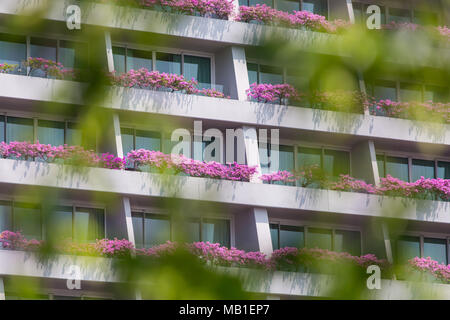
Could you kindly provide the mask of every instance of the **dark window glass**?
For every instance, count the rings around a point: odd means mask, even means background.
[[[112,47],[113,55],[114,68],[117,73],[122,73],[126,72],[125,60],[126,50],[125,48],[119,47]]]
[[[425,87],[424,96],[424,100],[425,102],[429,101],[445,103],[448,102],[449,96],[450,88],[445,87],[431,86],[427,86]]]
[[[0,63],[5,63],[18,66],[14,73],[25,73],[26,69],[21,67],[22,62],[26,60],[26,38],[23,36],[17,36],[4,34],[0,34]]]
[[[153,69],[152,64],[152,52],[150,51],[144,51],[131,49],[127,49],[127,53],[126,68],[127,71],[134,70],[138,70],[142,68],[145,68],[150,71]]]
[[[22,118],[14,117],[7,117],[7,142],[16,141],[24,141],[33,142],[34,138],[33,127],[33,119]]]
[[[72,69],[79,69],[83,68],[83,61],[86,61],[88,56],[88,49],[87,44],[83,43],[61,40],[59,46],[58,56],[58,60],[65,68]]]
[[[384,161],[385,157],[384,155],[376,155],[378,169],[379,175],[380,177],[384,177],[386,176],[385,169],[385,165]]]
[[[304,246],[304,231],[303,227],[291,226],[281,225],[280,228],[280,246],[281,248],[286,247],[292,247],[303,248]]]
[[[59,146],[64,144],[64,137],[65,123],[63,122],[43,120],[38,120],[38,125],[37,138],[40,143],[45,144],[49,144],[53,146]]]
[[[154,214],[145,214],[144,229],[145,230],[144,237],[144,247],[150,247],[164,243],[170,240],[170,221],[168,217],[160,215]]]
[[[327,0],[304,0],[302,6],[302,10],[308,11],[317,14],[327,17],[328,17],[328,13]]]
[[[188,243],[201,241],[200,228],[200,219],[191,219],[191,220],[187,222],[184,230],[185,234],[186,242],[188,242]]]
[[[429,257],[433,260],[437,261],[441,264],[445,264],[446,265],[448,264],[447,257],[447,241],[448,240],[444,239],[424,238],[424,258]]]
[[[406,236],[401,236],[397,241],[397,259],[398,263],[402,264],[406,263],[409,259],[411,259],[415,257],[420,257],[420,238],[418,237]]]
[[[388,99],[390,100],[397,101],[397,93],[396,86],[395,82],[378,80],[373,83],[373,95],[376,100],[384,100]]]
[[[98,239],[104,238],[104,211],[100,209],[85,208],[81,208],[77,207],[75,211],[74,222],[74,240],[78,242],[94,242]]]
[[[443,162],[439,161],[438,163],[437,172],[437,177],[439,178],[446,179],[450,179],[450,162]]]
[[[143,243],[143,218],[142,213],[133,213],[132,216],[132,221],[134,234],[135,242],[137,248],[143,248],[144,244]]]
[[[28,239],[35,239],[40,240],[42,239],[41,218],[41,211],[39,206],[29,204],[19,203],[14,203],[14,227],[15,231],[19,231]]]
[[[422,100],[422,89],[420,85],[404,83],[400,83],[400,97],[403,102],[410,102],[408,101],[421,102]]]
[[[281,67],[276,67],[270,66],[260,65],[260,70],[259,79],[260,83],[275,84],[282,84],[283,82],[283,71]]]
[[[86,133],[81,130],[78,124],[68,122],[70,123],[67,123],[66,139],[66,143],[69,145],[75,145],[84,147],[85,149],[92,150],[96,151],[96,138],[94,133],[92,137],[91,137]]]
[[[313,228],[308,228],[307,241],[307,246],[310,248],[315,248],[332,250],[332,230]]]
[[[276,0],[276,6],[277,10],[283,11],[291,13],[295,10],[296,11],[300,11],[300,1],[298,0],[292,0],[294,1],[286,0]]]
[[[69,206],[58,206],[53,209],[50,216],[49,227],[50,236],[54,237],[56,239],[66,239],[73,240],[73,208]]]
[[[30,51],[30,56],[36,58],[41,58],[48,59],[53,61],[57,61],[57,42],[56,40],[37,38],[31,38]],[[42,77],[46,75],[43,70],[34,70],[31,74],[34,76]]]
[[[5,141],[5,118],[4,116],[0,116],[0,142],[3,141]]]
[[[185,79],[190,80],[193,78],[199,83],[199,88],[211,88],[211,59],[206,57],[198,57],[194,56],[184,55],[183,76],[184,74]]]
[[[202,241],[205,242],[215,243],[219,243],[223,246],[230,247],[231,243],[230,242],[230,224],[229,220],[221,219],[203,219],[202,224]]]
[[[306,166],[317,165],[321,168],[321,160],[322,150],[320,149],[315,148],[299,147],[297,156],[298,158],[298,164],[299,168],[305,167]]]
[[[156,68],[159,72],[163,72],[168,73],[181,75],[181,55],[177,54],[162,53],[158,52],[156,54]]]
[[[140,130],[136,130],[136,144],[135,148],[138,149],[143,149],[159,151],[161,150],[161,137],[160,133],[156,132]]]
[[[324,172],[331,176],[337,177],[341,174],[349,174],[350,170],[350,157],[349,152],[332,150],[324,150]]]
[[[356,231],[336,230],[334,237],[334,251],[343,252],[347,252],[352,255],[359,256],[361,255],[361,236],[360,232]]]
[[[257,4],[261,5],[265,4],[265,5],[273,7],[272,0],[249,0],[248,3],[249,1],[249,6],[256,6]]]
[[[273,250],[276,250],[280,248],[279,243],[279,238],[278,240],[279,234],[278,224],[270,224],[270,231]]]
[[[408,159],[406,158],[392,157],[386,157],[386,175],[388,174],[394,177],[404,181],[409,181]]]
[[[393,22],[393,21],[398,23],[407,22],[411,22],[411,14],[410,10],[397,8],[389,8],[389,22]]]
[[[12,210],[11,203],[3,201],[0,201],[0,233],[5,230],[14,231],[13,229],[12,222]]]
[[[412,176],[412,182],[414,182],[418,180],[423,176],[425,178],[435,178],[435,162],[433,161],[423,160],[413,159],[412,162],[412,166],[411,170]]]
[[[135,149],[134,142],[134,129],[126,128],[121,128],[121,130],[122,146],[124,155],[125,155],[129,152]]]
[[[247,67],[249,80],[249,84],[258,83],[259,83],[258,76],[258,65],[253,63],[247,63]]]

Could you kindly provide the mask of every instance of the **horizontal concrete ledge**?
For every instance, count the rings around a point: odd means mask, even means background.
[[[450,145],[450,125],[401,119],[311,109],[311,108],[294,107],[234,100],[148,90],[113,87],[108,89],[103,107],[124,111],[175,116],[198,119],[206,119],[252,125],[270,126],[281,128],[314,131],[334,134],[335,133],[366,137],[392,140],[445,145]],[[80,92],[83,90],[84,85],[78,82],[49,79],[8,74],[0,74],[0,97],[11,99],[81,105],[83,104]]]
[[[327,54],[331,53],[329,43],[340,38],[335,35],[309,31],[268,26],[216,19],[161,12],[150,10],[95,3],[85,3],[82,7],[82,24],[133,31],[149,32],[166,35],[202,40],[231,45],[261,45],[271,37],[297,42],[299,46],[308,51]],[[47,19],[66,23],[65,10],[72,1],[62,0],[53,1],[41,0],[2,0],[0,4],[0,14],[18,15],[17,14],[27,15],[48,3],[52,4],[50,9],[40,13]],[[346,47],[342,44],[334,49],[335,54],[344,55]]]
[[[275,295],[305,297],[318,297],[333,298],[332,290],[336,289],[335,284],[335,277],[331,275],[287,272],[279,271],[271,272],[241,268],[228,268],[220,267],[219,270],[224,273],[240,278],[246,291],[271,295]],[[429,283],[391,280],[381,280],[381,288],[372,290],[367,289],[362,292],[361,299],[403,300],[416,299],[439,299],[446,300],[450,299],[450,285],[435,283]]]
[[[151,173],[95,168],[78,168],[62,165],[20,160],[2,159],[0,163],[0,191],[7,192],[11,185],[61,188],[69,190],[92,191],[115,193],[132,197],[174,197],[182,199],[214,202],[223,204],[286,209],[319,212],[325,212],[367,216],[386,217],[443,223],[450,223],[450,202],[408,199],[348,192],[252,183],[182,176],[169,176]]]
[[[73,275],[75,271],[73,266],[79,267],[79,280],[85,281],[106,282],[119,282],[119,278],[113,267],[113,259],[102,258],[98,257],[79,256],[69,255],[57,255],[47,260],[42,260],[37,257],[35,253],[31,252],[19,251],[0,249],[0,275],[15,276],[24,276],[57,279],[73,279]]]
[[[79,267],[79,280],[84,281],[116,283],[121,282],[118,272],[114,267],[114,260],[107,258],[67,255],[57,255],[48,260],[43,260],[31,252],[17,251],[0,249],[0,276],[22,276],[64,280],[73,278],[73,266]],[[334,297],[330,291],[333,287],[335,279],[332,275],[297,273],[278,271],[272,272],[243,268],[211,267],[221,273],[237,277],[242,281],[244,290],[251,292],[275,295],[306,297]],[[422,283],[417,283],[405,281],[381,280],[381,290],[366,290],[361,298],[372,299],[450,299],[450,286],[442,284]]]

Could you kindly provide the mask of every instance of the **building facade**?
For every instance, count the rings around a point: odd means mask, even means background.
[[[20,231],[27,239],[46,240],[50,232],[74,241],[89,242],[104,238],[128,239],[137,248],[148,248],[170,241],[209,242],[270,255],[275,250],[286,247],[325,249],[359,256],[371,253],[392,263],[419,257],[429,257],[443,265],[450,264],[450,201],[431,197],[407,201],[401,197],[317,188],[298,181],[265,183],[257,176],[283,170],[293,172],[315,165],[334,182],[343,174],[376,186],[388,175],[409,183],[422,179],[450,179],[450,124],[388,116],[365,109],[361,112],[341,112],[288,101],[273,102],[257,101],[246,94],[251,84],[292,84],[299,91],[328,87],[320,75],[331,74],[334,66],[350,65],[355,61],[333,45],[343,36],[336,34],[238,21],[239,7],[265,4],[281,11],[303,10],[326,17],[330,21],[340,19],[353,23],[365,23],[367,6],[376,4],[380,9],[381,24],[401,22],[440,26],[449,25],[450,10],[443,2],[397,1],[304,0],[294,1],[234,1],[234,15],[227,19],[173,13],[138,7],[122,7],[103,1],[81,4],[81,31],[67,29],[67,10],[72,1],[53,1],[42,13],[43,28],[14,28],[13,19],[20,17],[32,20],[28,12],[46,5],[47,1],[3,0],[0,4],[0,63],[20,66],[0,73],[0,140],[8,144],[15,141],[38,142],[47,145],[81,145],[98,153],[107,152],[123,158],[132,150],[145,149],[170,154],[178,141],[174,141],[174,132],[181,132],[191,140],[183,148],[183,155],[196,160],[213,160],[220,163],[236,161],[257,168],[258,172],[249,182],[212,179],[185,175],[165,177],[152,170],[137,170],[128,164],[127,170],[94,168],[68,173],[63,166],[30,158],[11,157],[0,160],[0,230]],[[448,47],[437,47],[443,61],[414,63],[415,73],[399,72],[397,66],[409,63],[388,58],[373,67],[343,73],[337,70],[339,90],[356,90],[383,101],[449,103]],[[66,287],[69,261],[65,255],[44,266],[22,250],[0,250],[0,299],[21,298],[12,288],[15,278],[29,277],[41,282],[40,298],[122,298],[110,294],[119,282],[107,258],[73,258],[92,260],[81,268],[82,290],[71,290]],[[22,66],[31,57],[52,60],[70,69],[86,68],[86,60],[101,61],[105,72],[114,72],[118,75],[143,68],[196,80],[199,87],[224,93],[225,98],[133,87],[113,86],[102,87],[105,96],[95,101],[89,93],[87,82],[57,79],[44,67]],[[280,281],[276,275],[259,275],[273,280],[270,287],[246,287],[266,298],[289,298],[328,297],[319,284],[323,274],[291,274],[292,279]],[[274,36],[295,45],[296,60],[260,53],[267,49],[267,40]],[[412,297],[401,289],[407,281],[387,279],[378,297]],[[187,217],[182,227],[174,223],[164,200],[178,198]],[[90,108],[96,109],[106,127],[100,127],[88,121]],[[56,229],[44,218],[50,210],[59,224]],[[450,297],[448,285],[434,284],[446,298]],[[39,198],[50,190],[58,195],[56,199]],[[220,147],[207,155],[208,146],[214,142]],[[83,30],[90,30],[95,37],[84,37]],[[262,134],[275,143],[263,143]],[[314,62],[323,69],[318,74]]]

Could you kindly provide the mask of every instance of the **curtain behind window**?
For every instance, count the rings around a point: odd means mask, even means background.
[[[210,58],[184,55],[184,60],[183,71],[185,79],[190,80],[193,78],[199,83],[199,88],[211,88],[211,63]]]
[[[14,117],[7,117],[7,142],[16,141],[24,141],[33,142],[34,135],[33,124],[33,119],[22,118]]]
[[[64,139],[65,123],[56,121],[38,120],[38,127],[37,138],[40,143],[45,144],[49,144],[53,146],[59,146],[64,144]]]

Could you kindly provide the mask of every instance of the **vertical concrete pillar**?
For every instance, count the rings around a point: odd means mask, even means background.
[[[350,20],[348,4],[349,0],[331,0],[333,1],[328,1],[329,7],[329,20],[341,19],[344,20]],[[350,4],[351,6],[351,2],[350,0]]]
[[[372,140],[367,140],[358,143],[354,145],[351,151],[351,168],[352,176],[359,179],[362,179],[368,183],[375,184],[373,185],[379,184],[380,181],[378,167],[376,159],[376,154],[374,144]]]
[[[106,54],[106,58],[108,70],[109,72],[113,72],[115,70],[114,67],[114,62],[113,58],[112,45],[111,36],[109,31],[105,31],[105,36]]]
[[[0,278],[0,300],[6,300],[6,298],[4,286],[3,278]]]
[[[259,153],[259,149],[257,132],[255,127],[243,126],[244,141],[246,158],[247,165],[251,166],[255,166],[258,172],[252,177],[251,182],[256,183],[263,183],[259,178],[261,175],[261,167]]]
[[[267,210],[264,208],[252,208],[236,215],[235,224],[236,235],[235,238],[236,246],[241,249],[248,251],[259,251],[268,255],[272,254],[273,250],[271,237]]]
[[[230,46],[232,47],[227,47],[216,53],[215,58],[215,73],[216,83],[224,86],[225,94],[230,96],[231,98],[241,100],[247,100],[246,91],[249,87],[249,82],[246,62],[245,49],[241,47]]]

